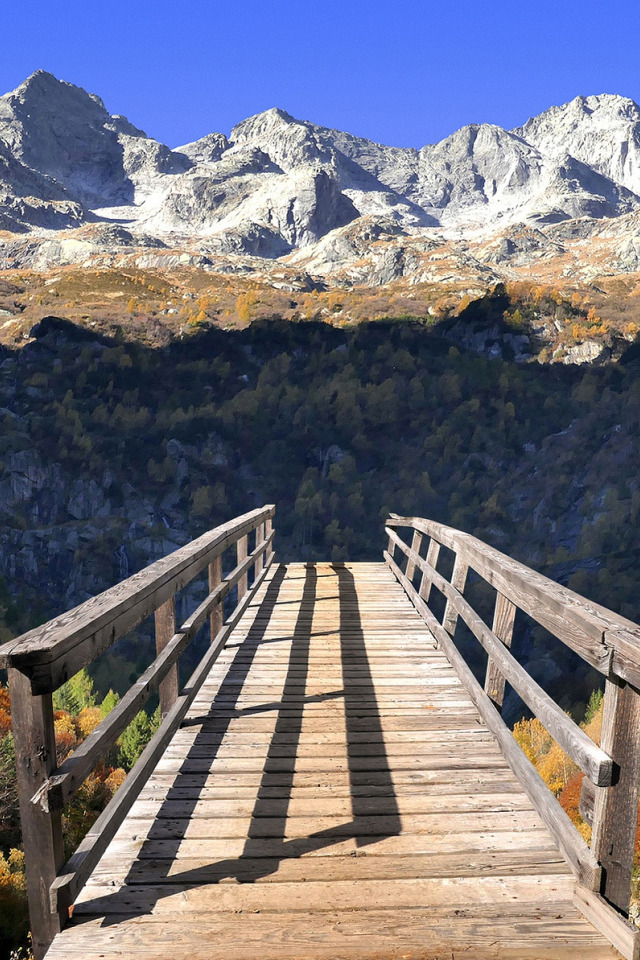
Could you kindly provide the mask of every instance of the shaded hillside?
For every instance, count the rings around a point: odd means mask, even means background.
[[[383,548],[383,522],[389,511],[430,517],[460,527],[630,617],[640,619],[636,529],[640,503],[639,475],[640,383],[638,360],[589,368],[533,365],[488,358],[452,345],[415,321],[377,322],[341,329],[321,323],[292,323],[260,321],[240,331],[210,330],[157,350],[96,335],[63,321],[45,321],[24,349],[4,353],[0,368],[0,513],[2,517],[0,568],[12,595],[40,605],[34,616],[42,618],[78,603],[223,520],[265,502],[277,503],[278,554],[282,558],[379,559]],[[540,638],[530,632],[520,653],[543,682],[553,685],[560,675]],[[121,652],[128,675],[146,661],[144,645],[128,645]],[[586,675],[564,699],[567,706],[587,698],[593,681]]]

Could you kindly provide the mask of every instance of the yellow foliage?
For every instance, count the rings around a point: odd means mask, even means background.
[[[258,301],[258,294],[253,290],[249,290],[237,297],[235,311],[239,319],[243,322],[248,322],[251,320],[252,312],[252,308]]]
[[[565,789],[579,771],[578,767],[554,740],[546,729],[536,717],[531,720],[524,719],[516,723],[513,730],[513,736],[529,760],[533,763],[543,780],[556,795]],[[582,724],[582,728],[595,743],[600,743],[602,725],[603,703],[602,701],[589,723]]]
[[[565,787],[569,780],[578,770],[577,766],[560,747],[557,743],[553,742],[549,749],[537,764],[538,773],[549,787],[556,795]]]
[[[536,765],[543,755],[547,753],[553,741],[548,732],[537,718],[530,720],[524,719],[516,723],[513,730],[513,736],[529,760]]]
[[[598,746],[601,742],[604,701],[604,698],[599,705],[598,709],[589,723],[582,725],[585,732]]]
[[[73,717],[65,711],[56,711],[54,718],[54,726],[56,738],[66,735],[76,738],[76,729]]]
[[[120,767],[119,767],[111,771],[111,772],[104,781],[110,792],[113,795],[122,784],[126,778],[126,772]]]
[[[0,887],[5,888],[9,888],[12,892],[22,894],[26,893],[26,882],[24,868],[24,851],[15,848],[12,848],[7,855],[0,853]]]
[[[101,721],[101,712],[99,707],[85,707],[77,716],[75,719],[76,728],[78,736],[83,739],[89,735]]]

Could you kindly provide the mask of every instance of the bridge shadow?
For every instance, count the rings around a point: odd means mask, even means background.
[[[150,913],[159,899],[173,895],[182,888],[212,884],[231,879],[249,883],[277,872],[283,860],[302,857],[351,839],[358,848],[401,833],[401,821],[383,735],[383,728],[365,642],[356,587],[352,573],[342,564],[333,564],[331,574],[338,582],[340,664],[342,689],[307,695],[308,682],[313,680],[312,642],[325,632],[315,633],[311,630],[319,601],[335,597],[318,598],[318,571],[315,564],[305,566],[303,589],[293,632],[276,638],[265,637],[274,613],[281,605],[279,598],[287,567],[279,565],[267,588],[258,613],[244,640],[239,643],[232,663],[206,716],[190,719],[186,725],[201,725],[190,749],[165,798],[121,889],[87,903],[99,915],[108,908],[105,925],[112,914],[143,915]],[[188,837],[188,825],[206,820],[194,816],[202,792],[216,774],[214,765],[233,720],[243,717],[273,714],[277,714],[256,792],[242,851],[236,858],[216,859],[192,869],[176,870],[180,846]],[[313,732],[311,714],[304,715],[308,705],[343,699],[348,787],[352,818],[304,836],[289,836],[291,822],[300,818],[290,816],[292,801],[299,802],[296,786],[299,755],[304,755],[303,728]],[[246,685],[259,652],[270,644],[291,640],[286,674],[279,699],[240,707],[241,696],[252,689]],[[139,884],[146,884],[144,902],[137,907],[130,896]],[[383,798],[384,814],[377,817],[373,797]],[[313,777],[323,777],[321,755]],[[225,772],[218,773],[220,786],[224,786]],[[314,800],[318,795],[308,786],[308,796]],[[207,834],[214,833],[216,820],[206,818],[213,828]],[[336,756],[345,748],[336,743]]]

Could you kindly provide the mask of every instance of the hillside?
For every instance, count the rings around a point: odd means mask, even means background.
[[[640,505],[638,482],[639,367],[632,348],[618,362],[586,367],[519,363],[506,357],[489,358],[455,345],[417,321],[377,322],[342,329],[316,322],[257,321],[241,331],[208,330],[160,348],[99,335],[63,321],[50,320],[24,348],[6,352],[0,366],[0,462],[1,568],[14,602],[28,599],[41,618],[66,609],[189,540],[202,530],[264,502],[276,502],[279,557],[378,559],[383,547],[382,523],[389,511],[433,517],[463,528],[633,619],[640,619],[635,533]],[[553,683],[560,673],[542,636],[531,634],[522,655],[543,682]],[[577,672],[574,690],[559,692],[568,707],[587,700],[594,678]],[[135,640],[122,648],[127,673],[143,664],[147,651]]]

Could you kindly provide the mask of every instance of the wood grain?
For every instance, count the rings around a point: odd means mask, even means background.
[[[385,564],[273,564],[207,676],[76,901],[71,924],[57,936],[50,950],[50,960],[137,957],[152,960],[317,960],[452,957],[473,947],[474,960],[557,960],[573,955],[585,960],[610,960],[618,955],[573,905],[574,881],[568,867],[442,649],[436,650],[432,633]]]

